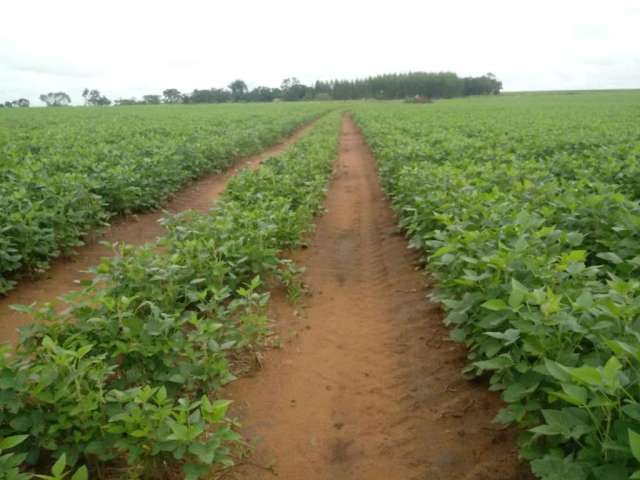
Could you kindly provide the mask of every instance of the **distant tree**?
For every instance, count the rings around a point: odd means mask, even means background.
[[[71,99],[67,93],[63,92],[52,92],[40,95],[39,99],[49,107],[54,107],[67,106],[71,103]]]
[[[174,88],[170,88],[172,89],[167,89],[163,91],[163,99],[164,103],[174,104],[182,102],[183,96],[180,91]]]
[[[289,77],[284,79],[281,83],[280,89],[284,92],[285,91],[291,88],[292,86],[300,84],[299,80],[295,77]]]
[[[85,105],[100,106],[107,106],[111,104],[111,100],[110,100],[105,96],[101,95],[99,91],[95,89],[91,90],[85,88],[82,95],[85,100]]]
[[[0,107],[9,108],[26,108],[30,106],[30,102],[29,100],[24,98],[21,98],[16,100],[10,101],[5,101],[4,103],[0,103]]]
[[[189,96],[185,96],[184,100],[188,103],[220,103],[227,102],[232,100],[231,93],[222,89],[214,88],[206,90],[200,90],[196,89]]]
[[[488,82],[490,85],[489,89],[490,93],[495,94],[493,95],[498,95],[502,89],[502,82],[496,79],[498,78],[493,73],[489,72],[485,76],[488,80]]]
[[[159,95],[144,95],[143,98],[143,103],[148,104],[160,104],[161,102],[161,96]]]
[[[300,83],[300,81],[295,77],[291,77],[283,80],[281,84],[282,98],[289,101],[295,101],[302,100],[307,94],[310,88]]]
[[[502,82],[498,80],[493,73],[487,73],[486,75],[479,77],[467,77],[463,79],[464,83],[464,95],[481,95],[492,94],[496,95],[499,94],[502,88]]]
[[[280,92],[279,89],[275,89],[263,86],[259,86],[250,91],[246,96],[246,99],[251,102],[271,102],[278,97]]]
[[[121,98],[114,101],[115,106],[126,106],[139,104],[140,102],[137,101],[135,97],[134,97],[127,99],[123,99]]]
[[[241,100],[248,92],[248,88],[245,82],[241,79],[237,79],[229,84],[228,87],[231,91],[232,100],[236,101]]]
[[[316,81],[313,89],[316,97],[323,95],[319,98],[326,98],[325,96],[331,97],[332,90],[332,86],[330,82]]]

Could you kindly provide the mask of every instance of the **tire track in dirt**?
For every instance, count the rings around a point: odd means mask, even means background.
[[[58,297],[79,288],[77,281],[91,276],[86,271],[99,263],[101,258],[114,256],[113,250],[101,244],[102,241],[124,243],[138,245],[153,241],[164,234],[164,229],[159,221],[167,212],[176,213],[191,209],[203,212],[209,210],[225,188],[228,181],[242,168],[256,168],[266,159],[280,153],[287,147],[296,142],[317,123],[317,119],[298,129],[283,141],[257,154],[239,159],[233,166],[222,172],[208,174],[184,187],[172,196],[163,209],[114,219],[110,227],[100,234],[90,234],[85,240],[85,245],[76,249],[72,256],[52,260],[50,268],[40,278],[20,280],[17,286],[5,296],[0,298],[0,342],[16,343],[19,338],[17,328],[32,322],[32,317],[12,310],[9,305],[53,301]]]
[[[228,478],[240,479],[369,480],[521,480],[528,478],[527,469],[518,462],[513,433],[490,423],[500,407],[500,399],[480,382],[466,382],[460,372],[465,363],[465,348],[450,341],[438,306],[425,300],[428,288],[418,266],[419,256],[407,249],[406,241],[397,230],[395,218],[381,190],[372,155],[350,117],[344,119],[339,156],[326,202],[327,213],[319,219],[308,249],[294,254],[293,259],[306,268],[304,279],[312,294],[293,308],[283,292],[274,291],[270,316],[278,320],[275,327],[285,347],[265,353],[261,371],[232,383],[221,394],[234,400],[233,412],[243,425],[243,435],[257,447],[251,457],[229,472]]]

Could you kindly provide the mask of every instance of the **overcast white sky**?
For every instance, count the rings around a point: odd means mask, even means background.
[[[26,96],[35,104],[40,93],[64,90],[79,104],[82,88],[97,88],[112,99],[156,93],[170,87],[189,92],[196,88],[223,87],[236,78],[242,78],[252,87],[259,85],[278,86],[283,78],[294,75],[306,84],[321,79],[361,77],[379,73],[411,71],[454,71],[461,75],[478,75],[493,71],[503,82],[505,90],[620,88],[640,88],[640,0],[461,0],[455,1],[403,0],[370,1],[324,0],[163,1],[134,0],[0,0],[0,102]]]

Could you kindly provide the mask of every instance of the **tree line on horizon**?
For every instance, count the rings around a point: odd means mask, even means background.
[[[316,81],[313,86],[304,85],[295,77],[285,78],[280,86],[275,88],[260,86],[250,89],[243,80],[237,79],[224,88],[196,89],[190,93],[183,93],[174,88],[165,89],[161,94],[146,94],[139,100],[135,98],[118,99],[113,102],[97,90],[85,89],[82,95],[87,106],[131,105],[176,104],[180,103],[187,104],[239,102],[305,101],[318,100],[348,100],[371,99],[390,100],[420,97],[429,98],[450,98],[477,95],[498,95],[502,88],[502,83],[491,73],[476,77],[460,77],[454,72],[410,72],[378,75],[362,79],[350,80]],[[67,106],[71,104],[71,97],[66,92],[51,92],[39,96],[40,101],[51,107]],[[0,103],[0,107],[30,107],[29,99],[22,98],[17,100]]]

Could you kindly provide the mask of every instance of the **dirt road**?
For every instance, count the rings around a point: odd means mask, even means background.
[[[243,424],[246,438],[257,445],[254,455],[229,474],[229,478],[245,479],[328,480],[521,480],[529,477],[518,461],[513,435],[490,422],[501,404],[497,396],[488,392],[484,384],[466,382],[459,373],[465,362],[464,348],[449,341],[438,305],[427,302],[425,280],[417,266],[417,256],[407,249],[406,240],[396,231],[396,221],[381,190],[372,157],[362,137],[350,118],[345,116],[339,156],[326,202],[327,213],[319,219],[309,248],[293,256],[307,270],[303,277],[312,294],[293,308],[284,295],[274,294],[272,313],[285,348],[267,351],[260,372],[232,383],[223,394],[235,401],[234,412]]]
[[[117,242],[138,245],[153,241],[164,233],[164,229],[158,221],[165,215],[165,211],[176,213],[190,209],[201,211],[207,211],[223,191],[230,178],[243,168],[255,168],[264,160],[281,152],[288,146],[294,143],[316,123],[313,122],[300,128],[282,142],[256,155],[239,159],[234,166],[224,172],[206,175],[178,191],[165,206],[163,211],[155,211],[116,219],[110,227],[100,235],[95,235],[86,240],[86,245],[77,249],[72,257],[53,259],[50,269],[40,278],[34,280],[22,279],[16,288],[4,296],[0,296],[0,343],[6,342],[15,343],[18,339],[17,328],[32,321],[30,316],[12,310],[9,305],[38,303],[51,301],[78,288],[77,280],[88,278],[87,269],[98,264],[101,258],[113,255],[113,250],[99,243],[103,241],[111,243]]]

